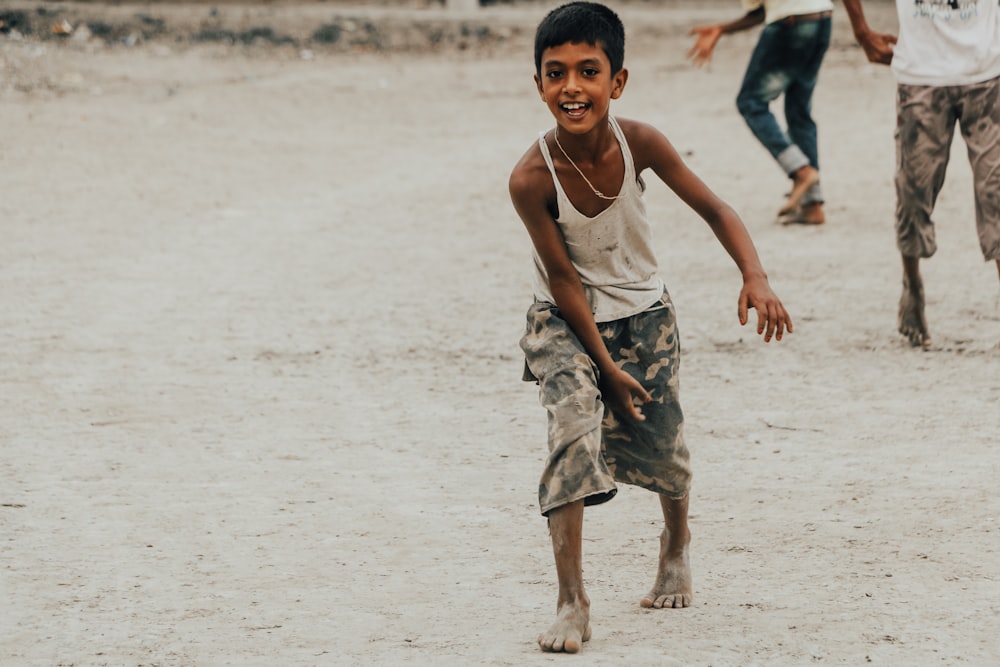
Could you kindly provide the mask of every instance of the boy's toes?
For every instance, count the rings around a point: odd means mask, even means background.
[[[689,594],[676,593],[678,594],[660,595],[655,597],[647,596],[640,601],[640,605],[644,608],[653,608],[657,609],[668,608],[680,608],[689,607],[692,602],[692,596]]]

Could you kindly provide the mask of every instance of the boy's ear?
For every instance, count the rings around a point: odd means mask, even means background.
[[[628,79],[628,70],[623,67],[620,71],[613,76],[612,84],[613,84],[611,95],[611,99],[618,99],[622,94]]]
[[[533,77],[536,84],[537,89],[543,101],[545,100],[542,82],[537,72]]]

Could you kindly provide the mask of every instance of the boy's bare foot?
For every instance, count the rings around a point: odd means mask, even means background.
[[[822,203],[817,202],[801,206],[800,224],[820,225],[825,223],[826,221]]]
[[[926,349],[932,346],[925,317],[925,305],[922,284],[911,285],[911,281],[904,277],[903,289],[899,304],[898,321],[898,329],[901,334],[906,336],[912,346]]]
[[[818,170],[808,165],[796,170],[793,176],[793,184],[791,192],[788,195],[785,204],[779,209],[778,213],[779,217],[791,214],[797,209],[802,198],[811,187],[819,182],[820,176]]]
[[[645,608],[678,608],[689,607],[693,601],[691,572],[689,558],[689,551],[686,542],[679,553],[670,553],[669,532],[665,530],[660,539],[661,543],[659,565],[656,580],[652,588],[640,602],[641,606]]]
[[[804,205],[800,208],[788,213],[779,216],[778,222],[785,225],[821,225],[826,222],[825,215],[823,208],[822,203],[811,203]]]
[[[578,602],[567,602],[560,605],[556,622],[544,633],[540,635],[537,640],[541,650],[549,652],[556,652],[577,653],[581,648],[582,643],[588,641],[592,635],[589,623],[589,606]]]

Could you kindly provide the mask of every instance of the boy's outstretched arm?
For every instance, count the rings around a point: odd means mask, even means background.
[[[645,419],[635,402],[646,403],[652,398],[638,381],[615,365],[599,332],[579,276],[569,257],[563,237],[547,207],[545,190],[538,182],[552,181],[546,166],[542,162],[543,172],[537,166],[525,165],[531,151],[511,173],[509,188],[513,204],[528,232],[546,271],[550,289],[561,316],[570,326],[599,370],[599,381],[603,400],[619,415],[641,421]]]
[[[873,63],[890,65],[893,57],[893,46],[897,41],[896,36],[891,34],[875,32],[869,26],[865,17],[860,0],[844,0],[843,4],[849,17],[856,40],[862,47],[869,61]]]
[[[626,131],[635,158],[637,171],[649,167],[686,203],[707,222],[742,274],[743,284],[738,300],[738,317],[741,324],[746,324],[750,307],[757,311],[757,334],[763,334],[765,343],[772,339],[781,340],[785,331],[793,332],[793,323],[783,305],[770,286],[756,250],[744,225],[734,210],[719,198],[690,170],[664,135],[648,124],[620,120]]]
[[[711,59],[714,47],[723,34],[737,32],[748,29],[763,22],[765,18],[765,11],[762,6],[749,12],[739,19],[725,23],[697,26],[691,29],[689,34],[697,36],[695,43],[687,54],[689,59],[698,67],[708,63]]]

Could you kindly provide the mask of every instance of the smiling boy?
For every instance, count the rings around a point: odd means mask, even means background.
[[[643,171],[650,170],[706,221],[741,272],[743,283],[737,302],[738,321],[745,325],[750,307],[757,311],[757,331],[767,341],[792,331],[792,320],[771,288],[750,237],[736,212],[719,198],[686,166],[665,136],[648,124],[610,116],[611,101],[621,96],[629,76],[623,65],[625,33],[619,17],[604,5],[574,1],[551,11],[538,26],[535,42],[535,84],[557,124],[542,134],[515,166],[508,181],[512,202],[532,240],[535,260],[534,296],[521,346],[525,354],[525,379],[538,382],[540,401],[548,412],[548,455],[539,487],[540,510],[548,519],[558,578],[557,619],[537,640],[543,650],[576,653],[591,636],[590,605],[582,577],[582,531],[584,506],[606,502],[616,494],[616,481],[641,486],[658,494],[665,523],[653,587],[639,602],[645,608],[679,608],[691,605],[693,588],[689,560],[688,502],[691,474],[678,395],[679,346],[673,306],[659,273],[643,199]]]

